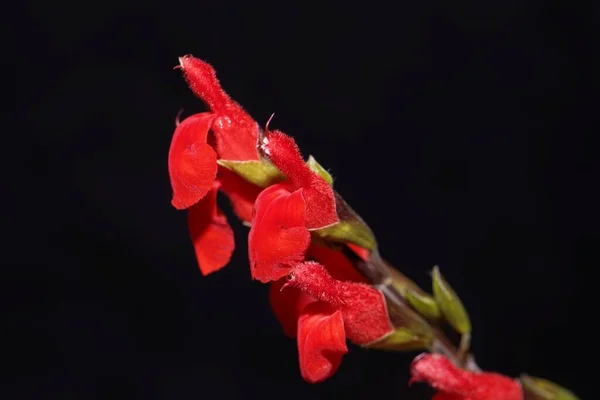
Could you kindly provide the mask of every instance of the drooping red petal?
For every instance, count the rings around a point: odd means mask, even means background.
[[[366,283],[367,279],[357,271],[352,263],[341,251],[322,245],[314,243],[311,243],[307,254],[326,268],[329,273],[334,279],[344,281],[361,282]]]
[[[190,236],[193,244],[200,270],[204,276],[220,269],[228,263],[235,246],[233,232],[226,219],[226,216],[217,208],[216,199],[218,188],[216,181],[209,193],[201,200],[193,206],[188,209],[188,224]]]
[[[323,302],[314,302],[305,307],[298,321],[298,333],[297,337],[301,375],[307,381],[313,383],[322,381],[333,375],[337,370],[344,354],[348,352],[345,338],[344,323],[341,311]]]
[[[379,339],[393,331],[393,327],[389,319],[384,298],[381,292],[368,285],[361,283],[339,281],[332,278],[323,266],[315,262],[306,262],[296,266],[289,274],[290,284],[321,301],[328,303],[342,310],[347,337],[355,343],[360,345],[367,344]]]
[[[276,317],[281,325],[286,336],[292,337],[296,337],[298,321],[300,314],[305,306],[317,300],[303,293],[298,289],[288,285],[284,287],[286,280],[282,278],[270,284],[269,298],[272,309]]]
[[[523,395],[519,383],[515,380],[496,373],[476,373],[460,369],[444,356],[437,354],[423,354],[415,358],[411,366],[412,381],[425,382],[442,393],[440,399],[448,400],[452,399],[467,400],[523,400]]]
[[[172,140],[168,157],[168,164],[170,179],[173,191],[172,205],[178,209],[185,209],[195,204],[206,195],[211,188],[217,173],[216,153],[207,143],[207,135],[210,127],[215,117],[212,113],[199,113],[189,117],[177,125]]]
[[[307,249],[310,243],[310,234],[305,225],[305,205],[301,190],[291,193],[278,185],[273,185],[262,192],[256,200],[253,219],[248,241],[250,265],[253,278],[265,283],[276,280],[286,275],[292,267],[303,260]]]
[[[217,116],[212,126],[216,139],[219,158],[230,160],[259,160],[256,147],[259,128],[257,124],[240,105],[229,97],[222,88],[211,65],[197,58],[187,55],[179,59],[185,78],[193,92],[203,100]]]
[[[338,222],[334,194],[330,185],[321,177],[310,169],[305,163],[293,138],[279,131],[273,131],[267,133],[266,140],[262,145],[264,151],[274,165],[298,188],[302,188],[304,198],[306,202],[306,226],[310,229],[321,228]]]
[[[260,187],[248,182],[235,173],[226,168],[220,167],[218,174],[218,179],[221,184],[220,190],[228,197],[232,204],[234,212],[242,221],[250,223],[252,220],[252,213],[255,200],[262,190]]]

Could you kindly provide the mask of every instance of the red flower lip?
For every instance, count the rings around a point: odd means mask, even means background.
[[[264,283],[276,280],[287,275],[292,267],[304,260],[305,253],[310,243],[310,234],[305,225],[305,204],[301,190],[290,192],[282,185],[273,185],[262,192],[256,200],[253,220],[248,239],[249,257],[252,277]]]
[[[207,144],[207,135],[215,116],[210,113],[200,113],[187,118],[177,126],[172,140],[168,158],[169,170],[173,192],[172,205],[178,209],[185,209],[195,204],[209,192],[216,177],[217,171],[217,155],[213,148]]]

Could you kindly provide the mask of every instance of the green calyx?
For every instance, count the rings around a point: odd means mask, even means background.
[[[460,299],[451,287],[442,276],[437,266],[435,266],[432,273],[433,283],[433,294],[442,314],[448,323],[458,332],[464,335],[471,333],[471,323],[467,312]]]
[[[284,179],[284,177],[278,169],[268,161],[260,161],[256,160],[246,161],[218,160],[217,163],[221,166],[230,170],[240,176],[245,180],[262,188],[264,188],[276,182]]]

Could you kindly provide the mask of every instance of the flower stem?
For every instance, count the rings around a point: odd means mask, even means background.
[[[375,287],[383,293],[387,301],[391,320],[397,326],[415,326],[424,327],[433,337],[429,350],[433,353],[441,353],[458,366],[465,369],[479,372],[480,370],[469,351],[470,335],[463,336],[458,347],[450,340],[440,328],[424,318],[411,308],[397,288],[393,285],[394,279],[404,280],[411,285],[415,285],[410,280],[383,260],[377,251],[374,251],[368,261],[361,259],[350,249],[345,247],[344,252],[354,263],[360,273],[364,275],[371,283]]]

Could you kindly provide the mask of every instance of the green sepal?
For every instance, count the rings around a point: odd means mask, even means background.
[[[471,323],[467,312],[460,299],[441,274],[437,265],[433,269],[432,279],[433,277],[433,294],[442,314],[448,323],[458,332],[462,334],[467,334],[471,332]]]
[[[439,307],[435,299],[431,295],[408,289],[410,290],[406,290],[405,298],[408,302],[419,314],[428,319],[433,320],[437,320],[441,318],[441,312]]]
[[[341,243],[351,243],[373,252],[377,247],[377,243],[374,235],[370,228],[362,219],[337,192],[334,191],[336,210],[339,220],[339,222],[323,228],[312,230],[313,234],[326,241]]]
[[[218,160],[217,163],[221,166],[226,168],[234,172],[245,180],[258,186],[264,188],[277,181],[284,179],[284,177],[278,169],[272,164],[266,160],[260,161],[256,160],[246,161]]]
[[[520,379],[523,389],[524,400],[578,400],[580,399],[567,389],[547,380],[526,375],[522,375]]]
[[[391,333],[376,341],[363,346],[364,347],[383,350],[400,351],[406,351],[425,350],[429,348],[432,338],[417,334],[405,327],[397,328]]]
[[[320,176],[331,186],[333,186],[333,178],[328,171],[317,162],[315,158],[311,155],[310,155],[306,163],[311,170]]]
[[[313,231],[318,237],[326,241],[348,243],[352,243],[361,247],[372,251],[377,245],[375,238],[372,232],[366,224],[360,220],[356,219],[348,219],[350,220],[341,221],[325,228],[317,229]]]

